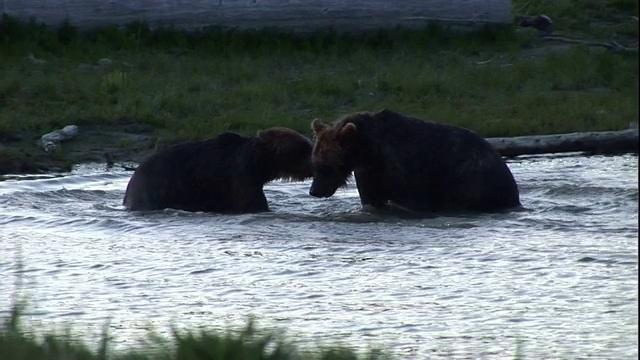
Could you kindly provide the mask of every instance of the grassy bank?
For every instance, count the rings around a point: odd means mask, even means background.
[[[185,34],[169,29],[151,31],[143,24],[133,24],[123,30],[109,28],[81,35],[69,23],[54,31],[34,23],[25,24],[5,17],[0,36],[0,141],[35,139],[42,134],[65,125],[94,126],[116,126],[125,121],[136,126],[126,131],[150,134],[143,149],[151,148],[157,136],[168,142],[212,136],[227,129],[247,134],[268,126],[286,126],[310,134],[309,123],[315,117],[331,119],[349,112],[387,108],[416,116],[468,127],[488,137],[594,130],[619,130],[637,119],[638,75],[637,54],[614,54],[604,49],[541,40],[535,30],[518,31],[514,28],[486,30],[471,34],[455,34],[436,26],[420,31],[395,30],[355,37],[326,33],[304,38],[267,32],[239,33],[212,30],[197,34]],[[626,0],[569,0],[565,1],[517,1],[514,6],[519,15],[551,15],[558,31],[596,39],[637,39],[638,2]],[[120,137],[114,147],[128,147],[139,140]]]
[[[64,335],[49,332],[34,334],[27,328],[20,324],[20,310],[14,309],[10,318],[0,325],[0,358],[14,360],[141,360],[146,359],[163,360],[327,360],[390,359],[390,356],[379,350],[374,350],[361,354],[351,349],[337,346],[303,350],[297,348],[278,336],[258,330],[249,322],[246,328],[240,331],[228,331],[222,334],[208,331],[190,332],[174,331],[172,339],[150,333],[149,338],[144,340],[147,346],[114,351],[109,344],[109,333],[104,333],[98,347],[92,347],[68,334]]]

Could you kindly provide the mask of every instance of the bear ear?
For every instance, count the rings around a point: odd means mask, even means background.
[[[322,122],[320,118],[317,118],[312,121],[311,126],[312,130],[316,133],[318,133],[326,129],[329,126]]]
[[[273,142],[277,137],[283,133],[278,130],[279,129],[273,128],[269,128],[271,129],[262,129],[257,131],[256,136],[260,142],[264,143]]]
[[[353,123],[348,123],[343,126],[343,127],[339,132],[338,134],[340,138],[345,138],[351,136],[355,134],[357,130],[356,125]]]

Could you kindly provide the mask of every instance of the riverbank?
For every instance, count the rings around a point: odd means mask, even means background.
[[[638,118],[638,53],[621,53],[602,46],[589,46],[544,38],[532,28],[487,29],[471,34],[456,34],[436,26],[421,31],[395,30],[355,37],[323,33],[303,38],[267,32],[236,33],[211,30],[197,34],[186,34],[171,30],[151,31],[142,24],[133,24],[126,29],[103,29],[91,34],[80,34],[69,24],[53,30],[4,17],[0,53],[0,174],[57,171],[81,162],[106,161],[105,154],[114,162],[138,162],[157,147],[185,140],[210,137],[229,130],[249,135],[268,126],[286,126],[310,135],[309,122],[314,118],[332,119],[349,112],[387,108],[420,117],[467,127],[487,137],[498,137],[625,129]],[[637,48],[637,3],[625,1],[602,1],[586,6],[554,4],[533,8],[524,1],[515,5],[519,15],[547,14],[554,19],[555,34],[592,40],[613,40],[627,48]],[[79,125],[80,135],[48,154],[34,143],[44,134],[70,124]]]

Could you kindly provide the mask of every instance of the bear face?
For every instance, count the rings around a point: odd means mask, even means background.
[[[355,134],[356,128],[353,123],[347,123],[342,126],[332,126],[325,124],[319,119],[315,119],[312,123],[312,127],[315,136],[315,140],[311,157],[311,161],[313,168],[313,181],[309,192],[311,196],[318,197],[329,197],[333,195],[338,188],[346,186],[354,165],[350,160],[349,151],[351,147],[352,138]]]

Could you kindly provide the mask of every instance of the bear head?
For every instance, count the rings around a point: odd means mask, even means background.
[[[323,123],[319,118],[312,121],[312,128],[315,140],[311,157],[311,161],[313,168],[313,181],[309,192],[311,196],[320,197],[329,197],[333,195],[338,188],[345,186],[353,170],[353,164],[350,160],[350,150],[352,142],[352,138],[356,133],[356,126],[353,122],[341,121],[330,125]]]
[[[281,179],[285,180],[300,181],[312,177],[313,173],[311,163],[311,153],[313,145],[310,139],[292,129],[277,127],[258,131],[257,136],[260,145],[270,156],[271,169],[270,180]]]

